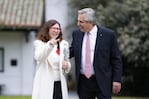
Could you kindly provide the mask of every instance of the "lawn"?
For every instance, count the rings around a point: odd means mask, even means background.
[[[29,96],[0,96],[0,99],[31,99],[31,97]]]
[[[31,99],[31,97],[29,96],[0,96],[0,99]],[[145,98],[139,97],[114,97],[111,99],[149,99],[149,97]]]
[[[31,97],[29,96],[0,96],[0,99],[31,99]]]

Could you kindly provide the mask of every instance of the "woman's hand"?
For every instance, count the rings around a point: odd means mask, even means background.
[[[62,63],[62,69],[64,69],[64,70],[68,68],[68,62],[64,60]]]
[[[52,45],[53,46],[57,44],[58,41],[59,43],[59,39],[51,39],[50,41],[50,45]]]

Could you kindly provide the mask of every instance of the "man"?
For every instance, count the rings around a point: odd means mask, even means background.
[[[122,65],[121,60],[119,49],[115,34],[112,30],[106,28],[100,27],[99,26],[95,24],[95,11],[91,8],[85,8],[83,9],[78,11],[78,20],[77,24],[79,28],[78,30],[73,31],[73,35],[72,36],[73,38],[72,43],[70,49],[70,58],[74,56],[75,58],[76,71],[77,87],[77,91],[80,99],[95,99],[97,96],[97,99],[111,99],[112,92],[115,94],[119,92],[120,92],[121,86]]]

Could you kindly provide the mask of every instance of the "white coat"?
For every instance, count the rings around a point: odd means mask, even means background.
[[[51,53],[53,48],[49,43],[51,41],[49,41],[46,43],[43,42],[39,40],[35,40],[34,43],[35,50],[35,54],[34,57],[37,63],[37,65],[34,80],[33,84],[32,99],[53,99],[54,80],[53,75],[53,71],[52,66],[53,68],[52,59],[53,61]],[[62,91],[62,93],[63,99],[68,99],[68,90],[65,75],[66,72],[67,74],[70,70],[71,66],[69,59],[69,47],[68,42],[67,42],[64,40],[62,40],[60,44],[60,76]],[[62,67],[62,61],[65,59],[63,58],[67,58],[69,64],[67,70],[63,70]]]

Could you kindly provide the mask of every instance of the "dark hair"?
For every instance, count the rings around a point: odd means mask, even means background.
[[[58,24],[60,27],[61,29],[60,23],[57,21],[53,19],[52,20],[48,20],[41,28],[38,33],[37,38],[38,39],[43,41],[44,42],[48,42],[51,38],[49,35],[49,30],[53,25]],[[62,38],[63,39],[61,30],[60,31],[60,35],[59,33],[60,36],[59,38],[61,42]]]

